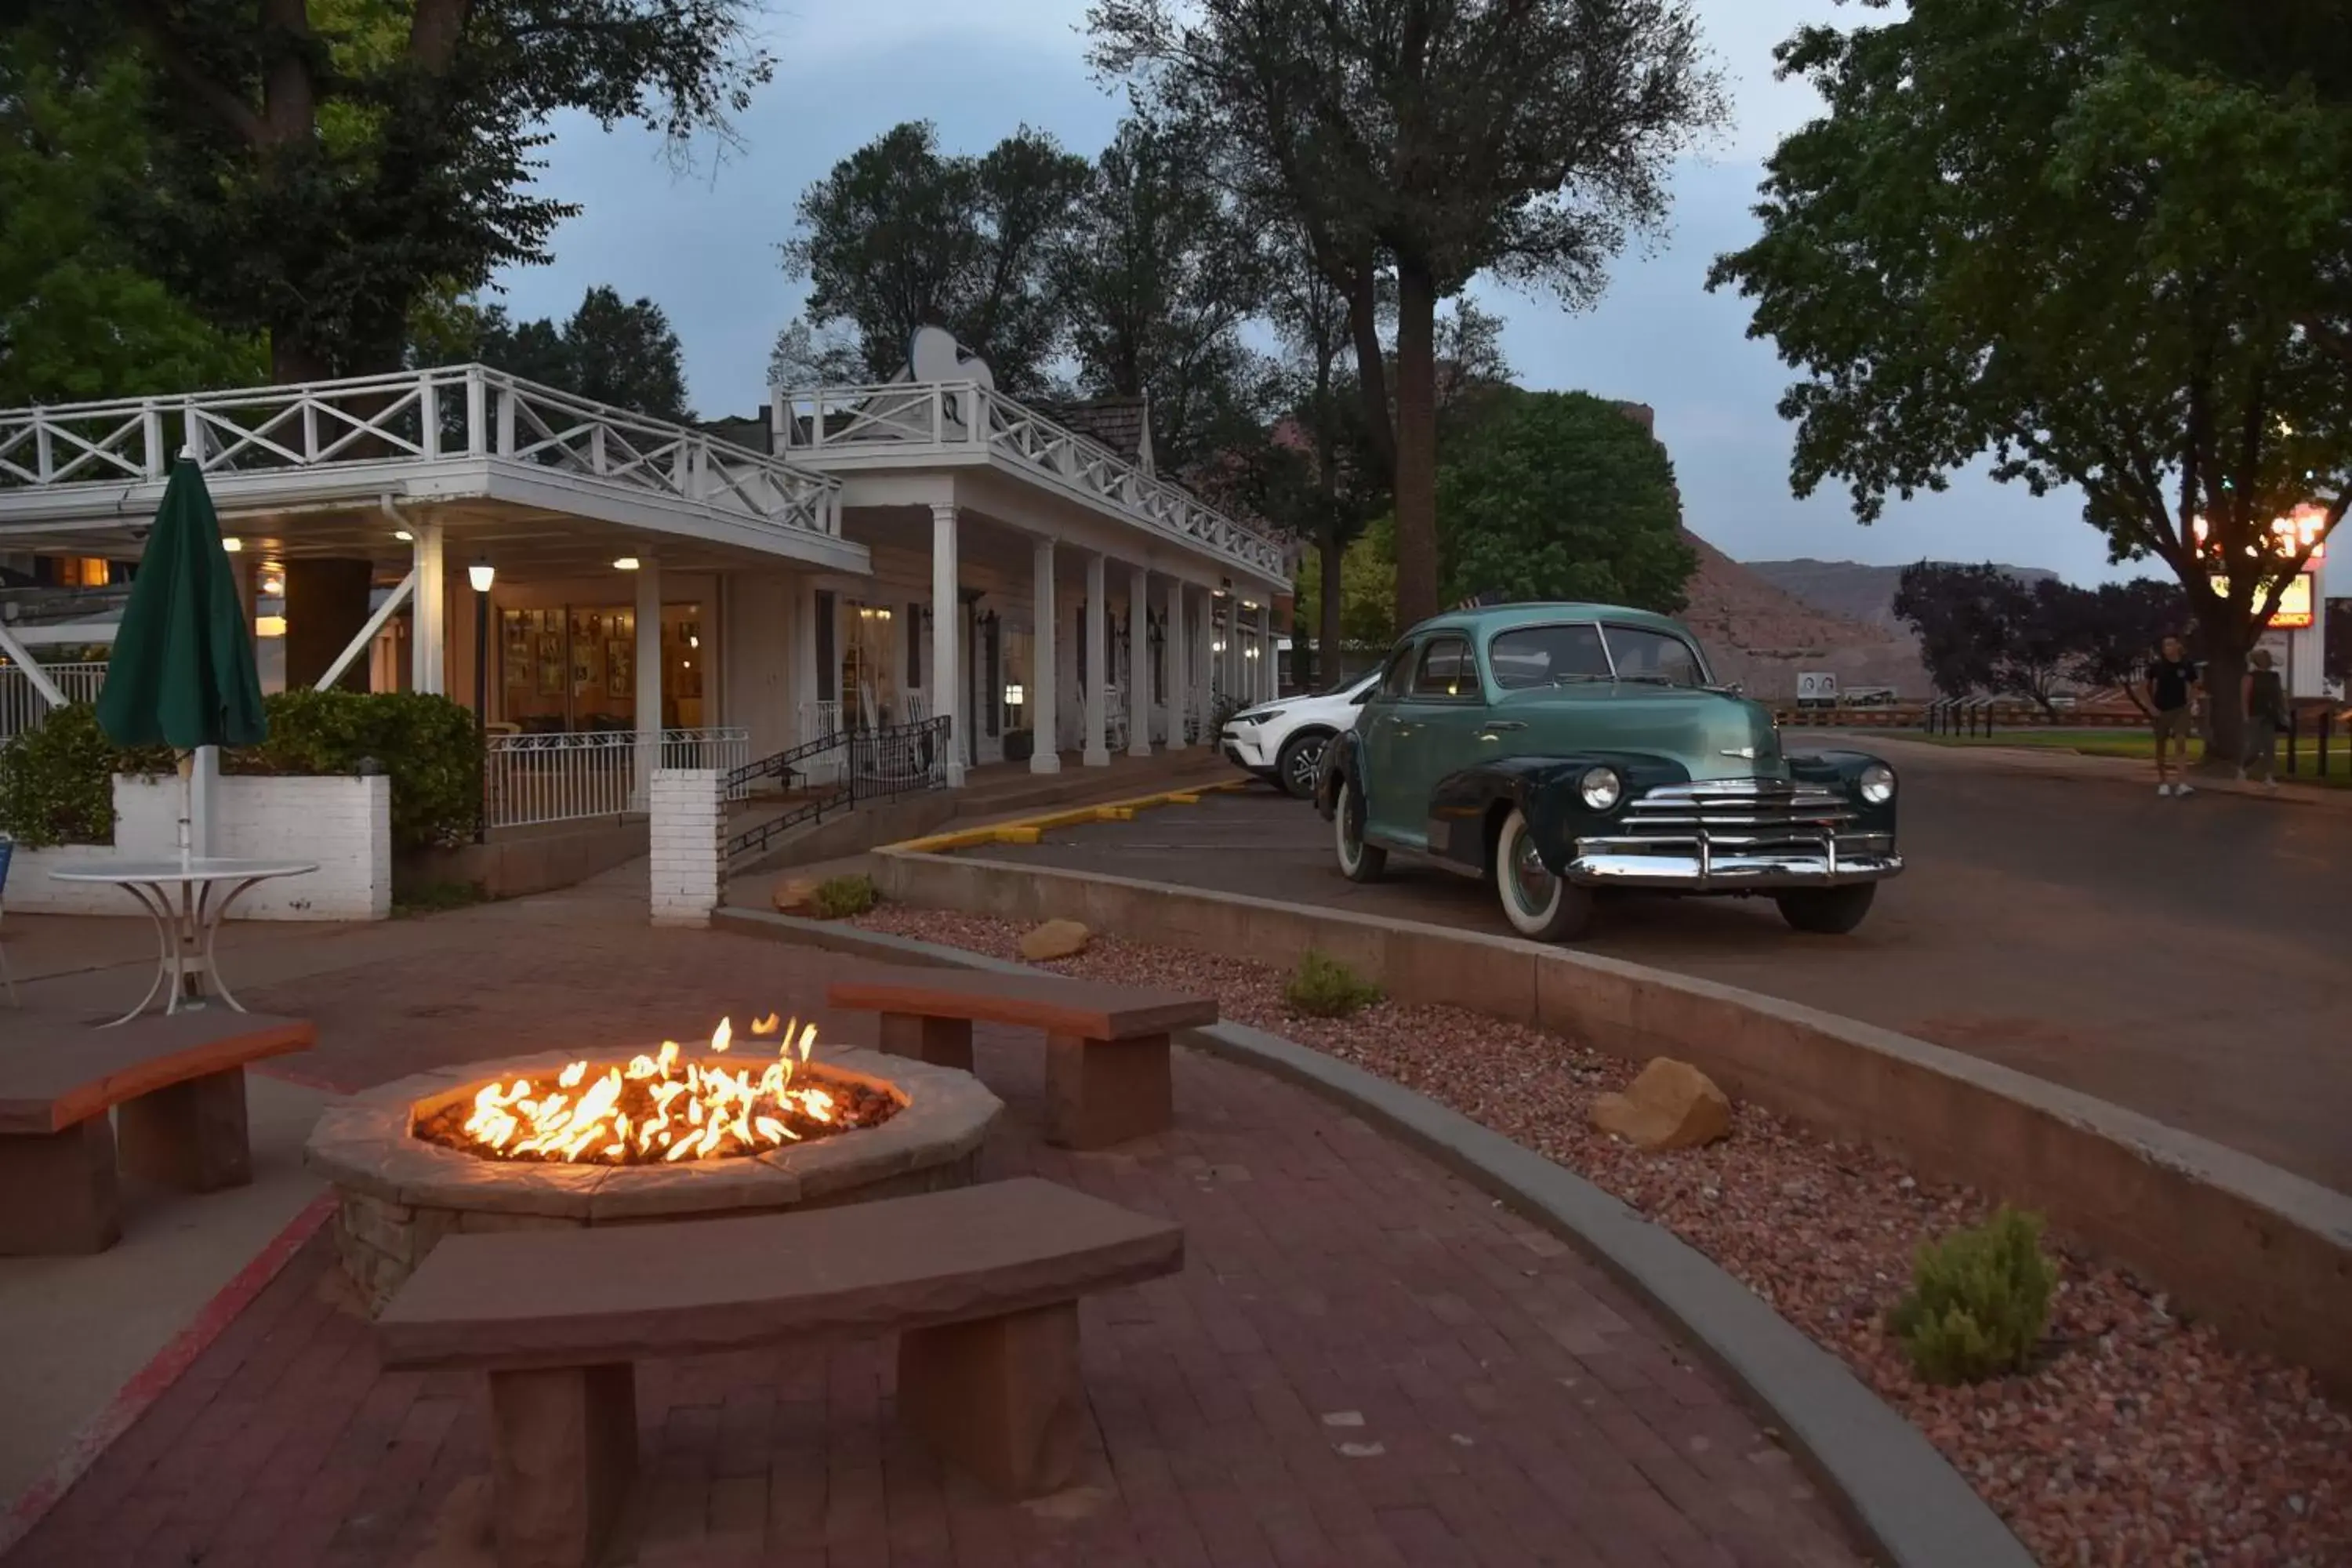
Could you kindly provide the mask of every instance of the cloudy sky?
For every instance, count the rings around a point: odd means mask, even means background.
[[[585,208],[555,237],[556,262],[502,279],[509,308],[525,316],[568,314],[586,288],[603,282],[663,305],[684,342],[693,404],[704,416],[750,412],[762,400],[768,345],[801,301],[776,259],[798,194],[839,159],[900,120],[932,119],[948,148],[980,152],[1025,121],[1088,153],[1107,141],[1120,109],[1087,75],[1079,27],[1087,0],[773,0],[761,26],[780,68],[740,126],[748,146],[719,167],[677,177],[647,136],[561,121],[544,179],[550,191]],[[1702,289],[1711,257],[1747,243],[1761,158],[1819,106],[1809,87],[1774,80],[1770,48],[1804,21],[1857,14],[1829,0],[1696,0],[1712,48],[1732,80],[1738,121],[1718,146],[1680,168],[1672,232],[1652,253],[1623,258],[1599,309],[1571,316],[1548,299],[1482,288],[1481,300],[1507,320],[1505,348],[1521,384],[1648,402],[1675,461],[1691,527],[1738,559],[1812,556],[1897,563],[1931,556],[2049,567],[2082,582],[2110,576],[2101,539],[2082,522],[2071,495],[2037,501],[2020,489],[1966,475],[1948,493],[1895,506],[1870,529],[1854,524],[1841,492],[1798,501],[1788,492],[1789,429],[1773,412],[1788,376],[1768,342],[1747,341],[1745,302]]]

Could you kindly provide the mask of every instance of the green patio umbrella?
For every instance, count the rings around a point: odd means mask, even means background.
[[[188,853],[186,793],[192,752],[204,746],[254,745],[265,739],[267,727],[249,628],[207,489],[197,464],[184,457],[173,465],[115,640],[96,715],[108,736],[121,746],[169,745],[178,752],[184,794],[179,847]]]

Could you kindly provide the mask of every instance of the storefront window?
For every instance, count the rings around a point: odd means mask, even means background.
[[[636,729],[636,614],[631,606],[610,605],[501,610],[499,615],[499,667],[502,717],[528,732],[619,732]],[[704,653],[699,604],[666,605],[661,630],[662,689],[660,728],[699,728],[702,723]]]

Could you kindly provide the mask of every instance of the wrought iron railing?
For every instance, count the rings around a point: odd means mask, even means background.
[[[919,721],[824,736],[728,774],[730,789],[739,777],[749,783],[763,777],[793,777],[796,752],[803,759],[834,752],[843,759],[839,777],[819,793],[775,816],[730,837],[726,858],[730,865],[758,857],[788,831],[873,800],[890,800],[909,794],[945,787],[952,718],[942,716]]]
[[[907,383],[809,390],[774,389],[773,428],[777,450],[820,466],[838,458],[847,467],[863,455],[936,449],[943,453],[980,450],[1082,499],[1106,504],[1141,526],[1276,579],[1287,575],[1282,548],[1176,486],[1144,472],[1107,447],[996,391],[971,383]]]
[[[431,464],[455,458],[492,458],[546,468],[778,527],[840,534],[839,480],[682,425],[599,404],[477,363],[317,383],[0,410],[0,494],[81,484],[162,481],[179,450],[188,448],[212,480],[294,471]]]

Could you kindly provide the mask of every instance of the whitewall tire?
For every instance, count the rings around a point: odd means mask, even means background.
[[[1343,778],[1339,783],[1332,817],[1336,857],[1343,876],[1359,883],[1376,881],[1385,873],[1386,850],[1365,842],[1363,836],[1366,808],[1361,794],[1351,778]]]
[[[1582,934],[1591,922],[1593,899],[1591,890],[1574,885],[1550,872],[1537,856],[1533,837],[1521,810],[1513,808],[1496,840],[1493,882],[1504,914],[1515,931],[1524,937],[1544,942],[1559,942]]]

